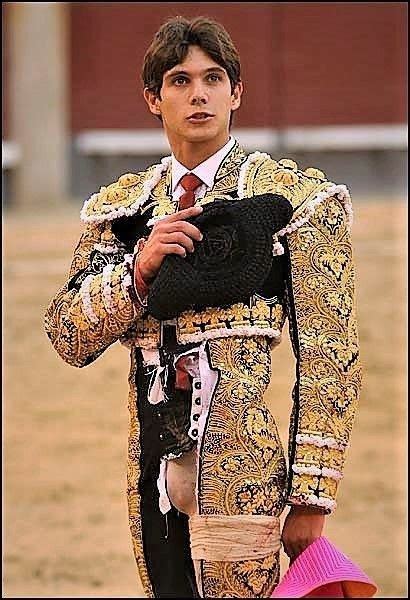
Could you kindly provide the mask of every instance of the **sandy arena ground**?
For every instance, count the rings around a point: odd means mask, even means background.
[[[52,348],[43,330],[43,315],[46,305],[65,279],[71,254],[80,232],[79,211],[75,208],[53,217],[7,215],[4,222],[4,404],[3,415],[4,463],[3,541],[4,597],[142,597],[128,531],[125,480],[127,424],[127,349],[115,343],[99,360],[82,370],[65,365]],[[363,391],[335,514],[327,519],[325,534],[371,576],[379,585],[378,597],[406,597],[406,441],[406,314],[405,310],[406,206],[401,202],[356,203],[354,231],[359,327],[365,376]],[[270,406],[279,423],[282,439],[286,443],[294,362],[287,335],[272,356],[274,375],[269,394]]]

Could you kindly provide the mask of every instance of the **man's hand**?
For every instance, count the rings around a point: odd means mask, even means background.
[[[313,506],[301,506],[292,506],[286,517],[282,532],[282,540],[285,553],[289,556],[291,564],[295,558],[313,542],[322,535],[325,521],[325,516],[322,510]]]
[[[162,219],[154,225],[153,229],[143,249],[139,255],[139,270],[145,282],[149,283],[157,274],[164,258],[168,254],[177,254],[181,256],[186,256],[186,252],[194,252],[194,241],[201,241],[202,235],[198,228],[184,220],[188,218],[199,215],[203,210],[202,206],[193,206]]]

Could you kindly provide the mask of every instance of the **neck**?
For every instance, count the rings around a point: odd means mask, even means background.
[[[225,137],[217,139],[216,138],[208,142],[191,142],[185,141],[174,144],[169,140],[172,152],[177,160],[188,169],[191,170],[206,160],[221,149],[229,140],[229,133],[227,133]]]

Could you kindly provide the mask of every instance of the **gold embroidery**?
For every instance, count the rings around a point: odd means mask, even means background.
[[[153,597],[153,591],[149,578],[143,551],[140,497],[138,489],[140,474],[140,461],[141,455],[140,432],[140,425],[137,413],[137,398],[135,386],[136,369],[137,367],[135,357],[133,352],[131,352],[131,365],[128,379],[129,383],[128,407],[129,413],[128,452],[127,487],[127,494],[129,518],[129,523],[131,532],[133,548],[139,574],[145,593],[148,597]]]
[[[199,488],[199,514],[224,514],[228,515],[247,514],[280,516],[285,503],[286,464],[283,450],[274,419],[264,402],[263,397],[270,379],[270,354],[267,340],[261,336],[250,339],[232,338],[209,341],[209,352],[212,367],[219,371],[219,381],[213,397],[201,451],[201,468]],[[243,561],[232,563],[203,561],[204,591],[206,597],[265,597],[270,594],[277,582],[278,574],[278,554],[272,554],[263,559]]]
[[[186,343],[187,336],[198,335],[198,340],[207,339],[206,333],[216,329],[222,329],[227,332],[242,327],[247,327],[247,332],[241,331],[241,335],[255,336],[255,328],[263,328],[268,330],[280,332],[283,327],[285,316],[282,305],[278,303],[269,305],[263,300],[257,299],[252,303],[252,309],[242,303],[238,303],[226,308],[209,308],[202,311],[189,310],[182,313],[176,318],[177,328],[177,338],[180,343]],[[138,321],[135,334],[135,344],[153,347],[158,347],[160,335],[160,322],[149,315]],[[133,339],[130,334],[129,340]]]
[[[246,156],[243,150],[236,141],[236,143],[222,162],[216,174],[214,189],[229,191],[233,191],[231,187],[233,180],[229,179],[231,175],[237,181],[239,166],[246,160]],[[233,183],[235,191],[237,186]]]
[[[311,177],[319,179],[326,179],[326,175],[321,170],[314,168],[308,168],[304,170],[304,174],[309,177]]]
[[[307,203],[321,191],[329,186],[329,182],[323,181],[323,177],[318,174],[316,177],[313,177],[313,170],[310,170],[309,175],[299,169],[296,163],[289,159],[282,159],[278,162],[270,158],[260,157],[249,166],[244,191],[244,198],[266,193],[281,194],[291,202],[295,210],[294,214],[294,218],[298,217],[299,213],[303,211]]]
[[[279,552],[268,555],[264,559],[235,562],[218,562],[207,561],[203,563],[204,597],[209,598],[265,598],[269,597],[279,581],[280,571]]]
[[[104,215],[108,215],[118,210],[129,209],[140,197],[143,193],[144,185],[145,181],[151,178],[155,169],[155,165],[150,167],[144,172],[135,174],[129,173],[120,177],[119,180],[107,186],[101,187],[99,193],[93,195],[87,202],[84,207],[84,216],[88,219],[96,218],[101,219]]]
[[[352,428],[361,382],[361,366],[359,360],[356,319],[354,308],[354,273],[351,242],[346,214],[339,200],[331,197],[319,206],[310,221],[289,236],[288,241],[291,256],[292,282],[296,323],[299,341],[300,359],[300,388],[298,401],[299,411],[297,426],[292,430],[291,435],[309,433],[330,436],[342,442],[347,442]],[[329,477],[293,474],[291,498],[304,499],[312,495],[334,501],[339,480]],[[306,444],[294,444],[294,464],[330,468],[342,472],[344,464],[345,453],[341,451],[314,447],[308,449]]]
[[[156,204],[153,210],[153,217],[162,217],[176,213],[177,207],[177,202],[172,202],[171,185],[171,169],[170,166],[152,191],[151,196]]]
[[[279,160],[279,164],[283,167],[296,171],[298,170],[298,166],[296,162],[291,159],[284,158]]]
[[[122,175],[118,180],[118,185],[125,188],[133,186],[137,186],[141,180],[141,174],[138,174],[129,173]]]
[[[272,182],[277,183],[287,186],[292,186],[300,180],[296,173],[284,170],[278,170],[272,174]]]

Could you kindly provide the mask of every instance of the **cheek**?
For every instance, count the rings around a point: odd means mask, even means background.
[[[163,102],[161,109],[163,117],[168,121],[172,122],[178,119],[181,112],[181,102],[176,101],[174,102],[167,101],[169,102]]]

